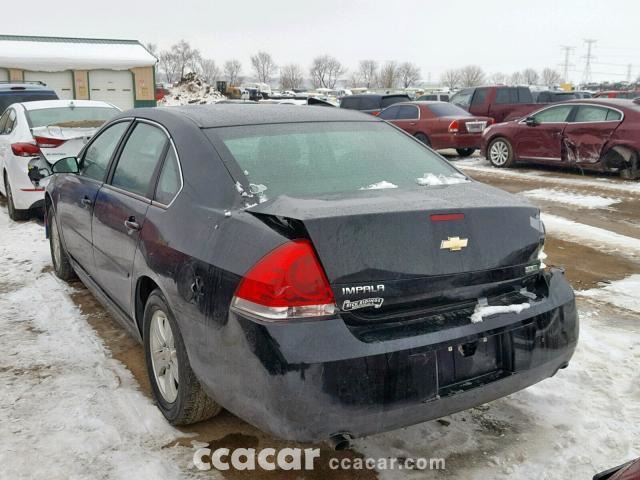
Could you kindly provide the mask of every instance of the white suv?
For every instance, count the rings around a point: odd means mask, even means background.
[[[7,107],[0,119],[0,192],[7,197],[9,215],[14,220],[28,219],[31,210],[42,207],[44,186],[39,184],[36,177],[29,178],[29,168],[46,169],[61,158],[76,156],[87,141],[104,122],[120,112],[118,108],[106,102],[77,100],[43,100],[31,102],[15,103]]]

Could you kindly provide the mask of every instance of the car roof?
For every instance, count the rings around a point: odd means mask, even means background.
[[[357,111],[335,108],[321,108],[317,106],[300,106],[280,104],[255,105],[231,104],[212,104],[208,105],[193,105],[136,109],[134,115],[161,121],[164,115],[169,114],[189,119],[201,128],[211,128],[229,126],[308,122],[358,121],[381,122],[378,118]]]
[[[632,99],[610,98],[589,98],[585,99],[575,99],[560,103],[560,104],[567,103],[589,104],[607,106],[618,108],[631,108],[637,111],[639,105],[635,103]]]
[[[106,102],[90,100],[41,100],[39,101],[35,101],[21,102],[21,105],[27,110],[38,110],[52,108],[68,107],[72,105],[76,107],[90,107],[113,108],[118,108]]]
[[[408,94],[404,93],[391,93],[387,94],[369,93],[362,93],[364,94],[360,94],[348,95],[342,98],[363,98],[361,97],[371,98],[378,97],[376,98],[391,97],[397,96],[402,97],[408,97]]]
[[[44,85],[28,83],[0,83],[0,93],[9,93],[29,91],[48,92],[56,93],[52,89]]]

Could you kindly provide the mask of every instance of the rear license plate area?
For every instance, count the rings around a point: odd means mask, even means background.
[[[508,375],[510,371],[510,358],[508,346],[508,335],[503,334],[480,338],[471,342],[451,345],[437,351],[439,396],[448,396],[491,382]]]

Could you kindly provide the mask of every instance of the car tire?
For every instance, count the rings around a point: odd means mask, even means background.
[[[430,147],[431,145],[429,138],[424,134],[422,133],[417,133],[413,136],[415,136],[415,138],[424,144]]]
[[[5,189],[9,216],[12,220],[16,221],[20,221],[29,219],[30,214],[29,210],[16,209],[14,203],[13,196],[10,184],[8,178],[5,173],[4,179]]]
[[[459,148],[461,149],[456,149],[456,153],[457,152],[459,156],[464,157],[468,157],[472,155],[476,150],[475,148]]]
[[[487,150],[487,156],[490,162],[494,167],[501,168],[511,167],[515,162],[513,149],[509,141],[501,136],[491,141]]]
[[[177,323],[162,292],[157,288],[150,295],[145,305],[143,336],[147,370],[156,404],[167,420],[173,425],[187,425],[211,418],[223,409],[206,394],[191,368],[184,343]]]
[[[57,277],[66,281],[70,280],[76,277],[76,275],[67,253],[61,240],[60,231],[53,207],[49,206],[47,212],[47,217],[49,224],[49,240],[51,256],[54,270]]]

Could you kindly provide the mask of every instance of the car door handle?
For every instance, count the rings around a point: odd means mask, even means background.
[[[81,202],[83,206],[87,207],[91,206],[93,202],[92,201],[88,196],[86,196],[82,198]]]
[[[411,122],[410,124],[411,126],[415,126],[416,124],[416,122]]]
[[[141,226],[137,221],[136,223],[135,217],[132,216],[128,218],[130,219],[125,220],[124,225],[125,223],[126,228],[133,231],[137,231],[141,230]]]

